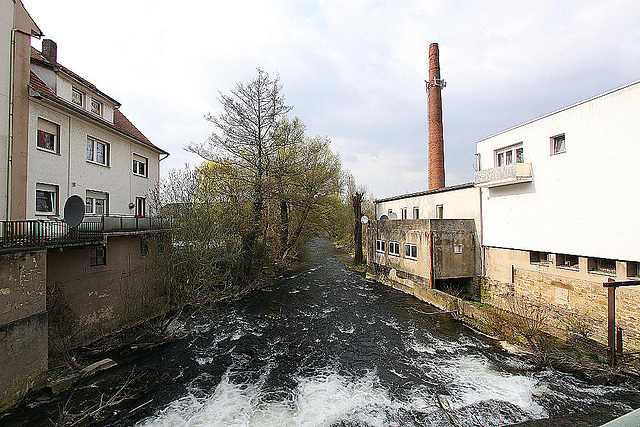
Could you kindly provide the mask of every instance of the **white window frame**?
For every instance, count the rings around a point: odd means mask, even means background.
[[[389,253],[390,256],[394,256],[399,257],[400,255],[400,245],[398,242],[394,241],[389,241],[388,249]]]
[[[85,214],[94,215],[108,215],[109,207],[109,194],[106,192],[87,190],[86,194],[85,203]],[[98,207],[101,201],[103,205],[103,212],[98,212]]]
[[[414,206],[413,209],[413,219],[419,219],[419,208],[418,206]]]
[[[109,159],[110,155],[110,147],[109,143],[104,142],[90,136],[87,136],[87,162],[102,166],[109,167],[110,165]],[[97,159],[97,149],[100,145],[104,146],[104,163],[98,162]],[[92,145],[91,152],[91,159],[89,156],[89,147],[90,143]]]
[[[59,187],[55,185],[41,183],[37,183],[36,186],[35,213],[35,215],[45,215],[47,216],[56,215],[58,211]],[[38,210],[38,202],[39,194],[37,193],[41,193],[41,197],[43,196],[47,197],[50,201],[51,206],[52,210],[46,211]]]
[[[463,252],[463,245],[461,244],[454,244],[454,251],[453,249],[454,254],[462,254]]]
[[[136,197],[135,200],[135,216],[138,217],[145,217],[146,215],[146,198],[144,197]]]
[[[149,166],[148,158],[134,153],[132,163],[132,173],[137,176],[148,178],[148,164]],[[140,165],[144,165],[144,173],[139,173]]]
[[[96,115],[100,117],[102,117],[103,113],[103,103],[98,100],[97,99],[92,97],[91,99],[90,108],[91,113]],[[94,106],[97,106],[97,113],[94,109]]]
[[[401,219],[404,220],[408,219],[408,211],[407,207],[403,207],[402,209],[401,207]]]
[[[443,204],[438,204],[437,206],[436,204],[436,209],[435,218],[438,219],[443,219],[444,217],[444,213]]]
[[[376,239],[376,252],[384,254],[385,252],[385,242],[384,240]]]
[[[411,260],[416,260],[418,259],[417,246],[416,244],[406,243],[404,245],[404,258]]]
[[[561,154],[566,152],[566,141],[565,134],[563,133],[551,137],[550,140],[550,154],[553,155]],[[562,140],[561,148],[560,149],[557,143],[559,141]]]
[[[71,99],[72,103],[81,107],[84,107],[84,104],[85,94],[80,90],[75,87],[72,87],[72,94]],[[79,95],[79,101],[81,102],[77,102],[74,98],[75,93]]]
[[[523,142],[518,142],[520,143],[515,144],[495,150],[494,161],[495,162],[494,167],[500,167],[517,163],[523,163],[524,159]],[[518,156],[518,152],[520,152],[521,156]]]
[[[39,150],[54,154],[59,154],[59,138],[60,128],[59,124],[55,123],[43,118],[38,117],[37,121],[36,148]],[[53,136],[53,143],[54,147],[51,149],[39,145],[40,141],[40,133]]]

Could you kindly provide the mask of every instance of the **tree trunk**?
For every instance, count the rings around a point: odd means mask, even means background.
[[[352,196],[352,200],[354,215],[354,243],[355,247],[354,264],[358,264],[362,263],[363,259],[362,242],[362,226],[361,221],[362,213],[361,206],[363,194],[356,192]]]
[[[289,222],[288,203],[284,200],[280,200],[280,219],[281,223],[280,234],[280,256],[282,257],[285,253],[288,248]]]

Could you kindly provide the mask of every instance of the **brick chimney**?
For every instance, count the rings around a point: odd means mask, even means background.
[[[445,83],[440,76],[439,51],[437,43],[432,43],[429,47],[429,79],[427,83],[428,103],[429,143],[429,190],[439,189],[445,187],[444,154],[444,145],[442,115],[442,104],[441,91],[444,87]]]
[[[47,39],[43,39],[42,44],[42,55],[49,61],[53,63],[57,63],[57,44],[53,40]]]

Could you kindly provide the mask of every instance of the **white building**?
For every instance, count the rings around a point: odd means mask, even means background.
[[[587,312],[598,328],[604,329],[607,312],[605,282],[610,280],[623,281],[640,277],[640,199],[635,188],[640,179],[638,160],[640,156],[640,80],[483,139],[477,142],[479,169],[475,176],[476,185],[481,188],[484,260],[485,274],[490,283],[509,292],[529,296],[574,312]],[[626,331],[628,341],[640,346],[640,332],[636,318],[640,310],[640,288],[619,289],[618,321]],[[602,339],[607,335],[601,332],[596,335]]]
[[[26,205],[26,218],[61,217],[65,199],[72,195],[79,195],[86,201],[86,214],[123,214],[141,216],[147,215],[149,194],[157,185],[159,178],[159,162],[168,154],[151,143],[119,110],[120,104],[95,86],[57,62],[57,46],[52,40],[43,40],[43,53],[32,48],[31,55],[29,126],[28,166]]]

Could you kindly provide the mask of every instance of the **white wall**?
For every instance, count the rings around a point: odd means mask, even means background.
[[[82,107],[77,106],[78,108],[82,108],[91,114],[91,99],[93,98],[102,103],[103,109],[101,118],[113,124],[113,116],[114,106],[112,102],[94,92],[87,90],[87,88],[79,84],[76,84],[70,79],[61,73],[57,73],[56,95],[72,103],[72,89],[74,86],[85,94],[85,98]]]
[[[64,203],[70,195],[76,194],[85,199],[87,190],[105,192],[109,193],[109,214],[134,214],[134,210],[128,207],[130,202],[135,202],[135,196],[144,197],[157,185],[159,174],[159,154],[143,145],[108,128],[81,116],[64,111],[48,101],[32,100],[30,104],[29,131],[29,170],[27,204],[27,219],[35,218],[35,193],[36,183],[47,183],[59,186],[59,201],[58,211],[61,217]],[[37,149],[37,124],[38,116],[60,125],[60,153],[55,154]],[[86,161],[86,141],[88,135],[110,144],[110,166],[103,166]],[[148,178],[132,175],[132,161],[134,153],[148,158]]]
[[[443,206],[443,219],[472,219],[476,220],[476,227],[479,227],[480,221],[480,202],[479,189],[472,187],[440,192],[423,195],[382,202],[376,204],[376,219],[379,219],[381,215],[388,215],[389,208],[401,218],[401,208],[407,207],[407,219],[413,219],[413,209],[415,206],[419,207],[419,219],[432,219],[436,218],[436,206],[442,204]]]
[[[640,81],[627,86],[480,141],[476,144],[483,170],[494,167],[494,150],[523,141],[525,163],[532,163],[533,182],[482,189],[484,246],[551,252],[640,262],[640,199],[638,188],[640,181]],[[566,153],[550,155],[550,137],[565,133]]]
[[[0,220],[6,220],[7,185],[8,149],[8,121],[10,81],[11,45],[11,35],[14,25],[13,21],[14,17],[14,2],[11,0],[0,0]]]

